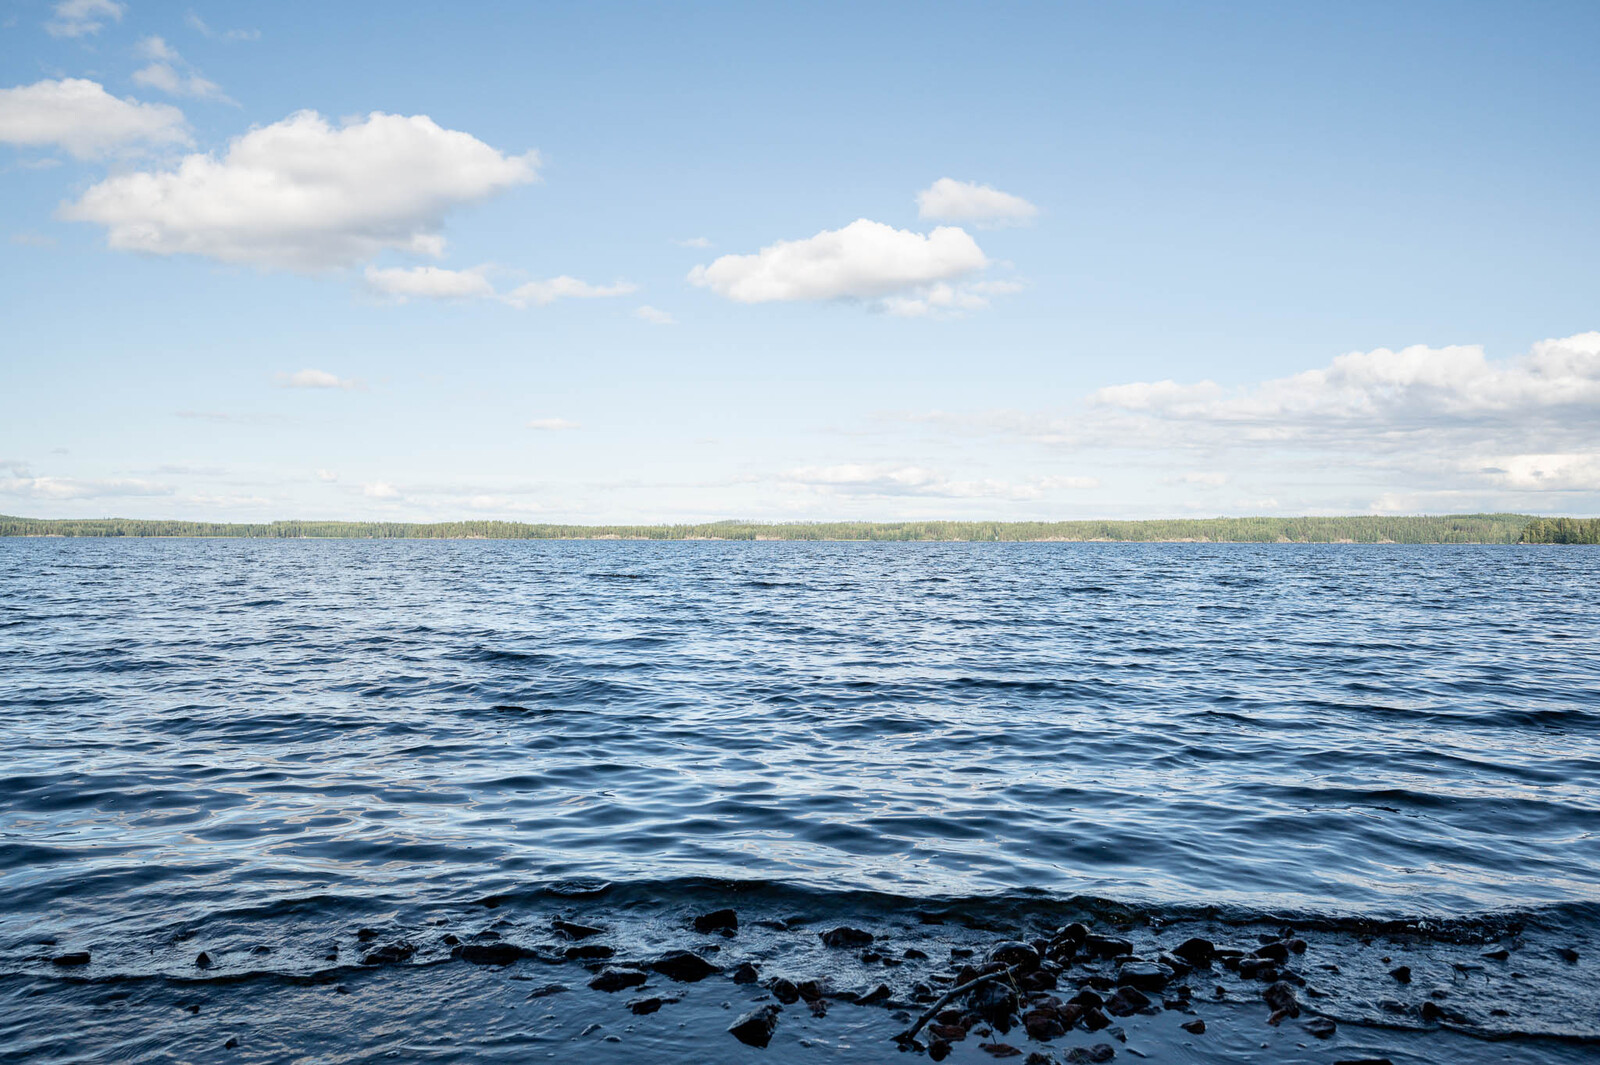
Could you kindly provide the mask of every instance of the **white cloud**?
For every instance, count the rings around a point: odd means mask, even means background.
[[[174,490],[171,486],[140,479],[84,479],[44,476],[37,477],[16,476],[8,478],[0,478],[0,494],[39,500],[70,500],[112,497],[164,496],[173,494]]]
[[[337,472],[326,469],[318,469],[315,474],[319,480],[326,483],[338,482],[338,476]]]
[[[112,97],[99,83],[84,79],[70,78],[44,81],[0,91],[0,142],[29,147],[59,147],[78,159],[95,159],[133,146],[185,144],[191,142],[183,113],[173,106]]]
[[[632,312],[633,316],[655,325],[673,325],[678,323],[671,313],[649,305],[641,305]]]
[[[822,490],[831,494],[886,497],[994,498],[1014,500],[1034,500],[1061,489],[1079,490],[1097,488],[1100,481],[1091,477],[1050,476],[1017,483],[991,479],[973,480],[953,480],[936,471],[916,465],[874,464],[843,464],[821,467],[805,467],[788,471],[782,479],[788,482]]]
[[[325,371],[313,369],[304,369],[295,373],[277,375],[281,387],[319,389],[352,389],[360,387],[360,382],[354,379],[344,379]]]
[[[581,427],[579,423],[560,418],[544,418],[531,420],[526,424],[527,428],[544,431],[561,431],[574,430]]]
[[[580,299],[601,298],[630,294],[637,291],[637,286],[625,281],[619,281],[609,286],[594,285],[563,274],[553,279],[528,282],[510,291],[502,298],[509,304],[521,308],[531,305],[545,306],[561,299],[574,298]]]
[[[981,226],[1021,225],[1032,221],[1038,213],[1037,207],[1023,198],[997,190],[991,186],[959,181],[947,177],[939,179],[916,196],[920,218],[947,221],[968,222]]]
[[[107,21],[120,21],[126,6],[113,0],[60,0],[53,9],[54,18],[45,24],[46,32],[57,37],[74,38],[97,33],[102,29]]]
[[[162,255],[196,254],[226,262],[307,271],[354,265],[389,249],[437,256],[443,251],[443,216],[452,208],[537,179],[537,153],[509,157],[466,133],[441,128],[428,117],[376,113],[336,128],[316,112],[303,111],[234,139],[224,155],[192,154],[171,170],[118,174],[90,188],[78,202],[63,207],[62,217],[104,225],[112,248]]]
[[[990,306],[989,296],[1007,294],[1021,290],[1022,285],[1015,282],[994,281],[954,285],[941,283],[925,287],[917,295],[884,297],[882,307],[889,314],[902,317],[950,317],[968,311],[985,309]]]
[[[402,493],[393,484],[382,481],[363,484],[363,495],[370,498],[390,500],[397,500],[402,498]]]
[[[675,241],[676,244],[682,247],[698,249],[706,249],[711,247],[712,243],[708,238],[702,237],[694,237]]]
[[[151,62],[131,76],[134,82],[173,95],[219,100],[232,103],[217,84],[206,79],[185,62],[176,50],[160,36],[147,36],[140,41],[135,50],[137,55]]]
[[[932,286],[963,278],[985,267],[988,261],[972,237],[960,228],[939,227],[924,235],[861,218],[839,230],[825,231],[807,239],[777,242],[749,255],[725,255],[690,272],[689,280],[731,300],[748,303],[803,300],[868,299],[920,295]]]
[[[185,21],[190,27],[208,38],[219,38],[229,42],[242,41],[253,41],[260,38],[260,31],[255,29],[234,29],[223,31],[215,31],[194,12],[187,12]]]
[[[368,266],[364,277],[370,289],[400,300],[415,298],[450,299],[485,298],[494,296],[494,288],[485,275],[487,265],[461,271],[431,266],[422,266],[410,268],[379,268]]]

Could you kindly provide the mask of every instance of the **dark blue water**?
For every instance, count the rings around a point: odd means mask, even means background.
[[[923,900],[1097,897],[1171,913],[1212,906],[1229,913],[1434,919],[1515,913],[1568,935],[1600,916],[1600,552],[1506,547],[7,540],[0,545],[0,965],[24,997],[58,987],[51,950],[92,949],[86,979],[149,978],[188,970],[197,936],[228,958],[266,945],[276,973],[314,973],[330,938],[375,915],[409,928],[493,899],[574,898],[604,882],[632,908],[671,907],[710,880],[760,881],[770,896],[888,907]]]

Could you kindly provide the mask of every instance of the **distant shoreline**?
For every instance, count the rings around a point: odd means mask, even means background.
[[[956,542],[1400,544],[1485,544],[1600,543],[1600,519],[1549,518],[1522,514],[1463,514],[1459,515],[1250,517],[1116,521],[1010,522],[958,521],[767,523],[729,521],[689,524],[631,525],[581,525],[478,521],[422,523],[308,521],[292,520],[263,523],[222,523],[144,519],[35,519],[0,515],[0,537],[61,538],[554,540],[829,542]]]

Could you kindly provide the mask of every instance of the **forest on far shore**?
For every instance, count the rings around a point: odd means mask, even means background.
[[[361,539],[766,540],[777,541],[1152,542],[1483,544],[1600,544],[1600,519],[1551,518],[1514,514],[1467,514],[1436,516],[1331,516],[1033,522],[950,521],[761,523],[726,521],[696,524],[628,525],[571,525],[484,521],[421,523],[287,520],[267,523],[221,523],[113,518],[97,519],[33,519],[0,515],[0,536],[241,538],[262,539],[340,538]]]

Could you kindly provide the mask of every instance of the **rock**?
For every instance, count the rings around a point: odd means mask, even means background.
[[[1329,1039],[1337,1032],[1337,1024],[1329,1018],[1317,1017],[1306,1022],[1304,1027],[1307,1032],[1318,1039]]]
[[[929,955],[920,949],[914,948],[909,948],[904,951],[903,956],[906,960],[928,960]]]
[[[472,943],[458,946],[452,951],[452,955],[471,964],[505,966],[527,957],[535,956],[534,952],[520,946],[503,941],[498,942]]]
[[[610,958],[615,954],[614,948],[603,944],[579,944],[568,948],[564,953],[565,959],[578,961],[589,960],[602,960]]]
[[[809,1002],[814,1002],[822,999],[827,992],[822,982],[815,980],[801,981],[796,987],[800,997]]]
[[[1074,922],[1060,928],[1054,937],[1055,941],[1062,941],[1080,945],[1084,943],[1090,933],[1086,925],[1079,922]]]
[[[1308,948],[1307,942],[1303,938],[1291,937],[1285,941],[1290,952],[1297,955],[1304,954]]]
[[[1251,957],[1238,959],[1237,970],[1242,979],[1259,979],[1265,981],[1276,981],[1280,972],[1271,960]]]
[[[648,978],[646,973],[638,970],[615,967],[606,967],[587,985],[592,989],[610,993],[642,985]]]
[[[1102,958],[1112,958],[1131,954],[1133,949],[1130,941],[1122,938],[1091,934],[1083,940],[1083,947],[1092,956]]]
[[[930,1044],[928,1048],[928,1055],[934,1062],[941,1061],[949,1055],[951,1051],[951,1047],[950,1043],[939,1039],[935,1039]]]
[[[973,989],[968,996],[969,1006],[987,1021],[1004,1031],[1002,1025],[1009,1026],[1011,1016],[1017,1009],[1017,998],[1012,989],[999,979]]]
[[[997,1058],[1004,1058],[1021,1056],[1022,1051],[1013,1045],[1001,1043],[978,1044],[980,1049]]]
[[[272,953],[272,948],[268,946],[259,944],[252,947],[250,953],[255,956],[262,956]]]
[[[1279,981],[1266,988],[1263,993],[1263,999],[1275,1014],[1281,1013],[1291,1017],[1299,1017],[1299,1008],[1293,987],[1287,983]]]
[[[758,982],[759,972],[755,965],[747,961],[739,964],[734,970],[731,977],[734,983],[745,984]]]
[[[709,933],[724,930],[737,931],[738,925],[737,912],[730,908],[724,908],[694,917],[693,925],[695,931],[702,933]]]
[[[1499,961],[1506,961],[1509,957],[1509,951],[1502,948],[1492,951],[1483,953],[1481,956],[1487,959]]]
[[[1196,937],[1188,939],[1170,952],[1195,968],[1209,966],[1216,949],[1214,944],[1208,940]]]
[[[461,940],[457,936],[452,933],[447,933],[442,939],[442,944],[453,947],[460,944]]]
[[[1082,1063],[1094,1063],[1094,1065],[1110,1061],[1115,1057],[1116,1051],[1110,1044],[1100,1043],[1087,1048],[1079,1047],[1073,1048],[1067,1052],[1066,1060],[1075,1065]]]
[[[1105,1005],[1106,1011],[1115,1016],[1126,1017],[1145,1009],[1151,1005],[1151,1000],[1138,989],[1131,987],[1124,987],[1119,989]]]
[[[799,990],[793,982],[781,977],[773,980],[768,986],[769,990],[780,1003],[786,1004],[792,1004],[798,1001],[800,997]]]
[[[415,945],[405,940],[398,940],[369,952],[362,957],[362,965],[398,964],[408,960],[417,952]]]
[[[652,1014],[660,1010],[662,1006],[679,1002],[677,998],[656,996],[631,1000],[627,1004],[632,1013],[636,1015],[645,1015]]]
[[[237,1049],[240,1043],[237,1037],[230,1037],[223,1045],[223,1049]]]
[[[211,956],[206,951],[201,951],[196,957],[194,963],[197,968],[205,969],[210,967],[213,963]]]
[[[988,961],[1002,963],[1008,966],[1022,965],[1029,969],[1037,967],[1041,959],[1037,950],[1030,945],[1019,941],[1008,941],[997,944],[986,955]]]
[[[698,955],[688,951],[671,951],[648,963],[649,968],[677,982],[697,982],[722,970]]]
[[[824,945],[831,948],[851,948],[868,946],[874,942],[874,937],[872,933],[846,926],[842,926],[819,934],[819,937]]]
[[[526,997],[529,1001],[561,993],[566,993],[569,989],[564,985],[552,983],[541,986],[530,991]]]
[[[1025,1061],[1025,1065],[1056,1065],[1054,1058],[1042,1052],[1036,1051],[1029,1054]]]
[[[54,965],[62,967],[75,967],[89,964],[91,959],[90,953],[85,951],[63,953],[55,956],[51,960]]]
[[[1401,965],[1389,971],[1390,976],[1400,983],[1405,984],[1410,984],[1412,976],[1410,966]]]
[[[1274,962],[1283,963],[1287,961],[1289,953],[1287,945],[1276,941],[1263,944],[1256,949],[1253,953],[1255,957],[1267,959]]]
[[[1098,1008],[1089,1008],[1084,1010],[1079,1020],[1081,1026],[1091,1032],[1100,1030],[1110,1026],[1111,1020]]]
[[[876,1005],[886,1001],[892,996],[892,990],[885,984],[880,984],[868,991],[855,992],[845,996],[856,1004],[864,1006]],[[814,1001],[821,1001],[820,997]]]
[[[1041,1041],[1046,1041],[1066,1035],[1066,1030],[1055,1011],[1035,1010],[1024,1015],[1023,1020],[1024,1028],[1030,1038]]]
[[[1562,947],[1557,950],[1557,955],[1570,964],[1576,964],[1580,956],[1577,950],[1570,947]]]
[[[558,918],[551,921],[552,929],[568,938],[579,940],[604,933],[605,929],[600,927],[583,925],[570,922]]]
[[[1117,977],[1118,986],[1137,988],[1144,991],[1160,991],[1175,975],[1172,969],[1158,963],[1141,961],[1126,962],[1119,967]]]
[[[769,1004],[752,1010],[740,1016],[727,1030],[742,1043],[759,1048],[766,1048],[776,1028],[781,1007]]]
[[[1206,1030],[1206,1026],[1203,1019],[1197,1018],[1193,1020],[1181,1023],[1180,1027],[1184,1030],[1196,1035],[1204,1034]]]
[[[1058,978],[1050,972],[1040,969],[1026,974],[1020,978],[1019,982],[1023,989],[1032,992],[1038,992],[1054,990],[1058,985]]]
[[[968,1033],[967,1028],[959,1024],[951,1023],[936,1023],[929,1026],[930,1033],[937,1038],[949,1042],[961,1041],[965,1039]]]

